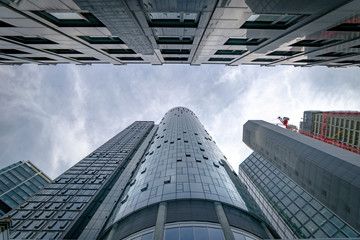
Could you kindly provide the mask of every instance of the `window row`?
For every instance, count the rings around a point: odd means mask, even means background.
[[[265,196],[269,202],[291,227],[298,233],[300,237],[308,237],[312,236],[319,237],[335,237],[348,236],[352,237],[359,236],[332,213],[324,207],[316,200],[304,191],[273,166],[267,162],[259,155],[252,154],[248,159],[243,166],[244,170],[253,182]],[[282,181],[286,179],[286,183]]]

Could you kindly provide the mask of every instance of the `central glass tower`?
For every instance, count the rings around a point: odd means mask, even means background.
[[[100,235],[100,239],[120,239],[128,237],[133,239],[245,239],[242,237],[255,238],[273,238],[265,223],[258,217],[250,213],[246,201],[239,190],[238,183],[231,178],[236,175],[230,168],[225,157],[218,148],[215,142],[193,112],[187,108],[177,107],[167,112],[159,124],[156,133],[150,143],[148,149],[142,158],[138,171],[131,179],[128,188],[121,201],[121,205],[116,213],[112,224]]]

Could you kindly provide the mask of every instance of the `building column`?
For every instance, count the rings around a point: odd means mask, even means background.
[[[165,202],[161,202],[159,205],[156,222],[153,240],[163,240],[164,238],[164,228],[166,219],[167,207],[167,203]]]
[[[227,218],[221,203],[219,202],[214,202],[216,212],[217,216],[222,228],[222,230],[224,234],[225,240],[235,240],[235,239],[230,226],[228,222]]]

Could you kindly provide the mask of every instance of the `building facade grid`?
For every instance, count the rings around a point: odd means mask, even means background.
[[[259,154],[254,152],[240,165],[243,174],[240,173],[242,178],[250,180],[256,188],[254,192],[259,191],[265,199],[277,213],[277,214],[291,229],[297,238],[358,238],[360,235],[345,222],[324,206],[298,185]]]
[[[269,3],[264,0],[249,1],[241,0],[230,0],[225,3],[214,0],[177,0],[173,3],[159,0],[153,2],[128,0],[123,1],[55,0],[47,3],[30,0],[15,1],[11,0],[0,0],[0,64],[22,64],[26,63],[45,64],[71,63],[76,64],[110,63],[116,65],[149,63],[154,65],[183,63],[192,65],[209,64],[224,64],[234,66],[242,64],[268,66],[280,65],[340,67],[349,66],[359,66],[360,62],[358,58],[360,46],[358,23],[360,4],[355,0],[335,0],[328,2],[321,0],[306,2],[300,0],[294,1],[290,7],[285,0],[280,0]]]
[[[37,168],[29,161],[20,161],[0,170],[0,199],[1,203],[0,216],[2,216],[9,211],[14,208],[21,204],[45,186],[50,183],[51,179],[49,178]]]
[[[138,144],[143,140],[143,136],[152,128],[154,122],[135,122],[134,124],[125,129],[71,168],[65,172],[19,207],[8,214],[13,221],[10,237],[15,239],[27,238],[25,239],[34,238],[44,239],[55,238],[65,238],[74,239],[78,237],[89,221],[90,217],[100,204],[109,191],[112,181],[127,163],[128,158],[133,152]]]

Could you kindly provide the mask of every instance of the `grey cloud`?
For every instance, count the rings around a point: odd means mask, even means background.
[[[359,73],[358,69],[297,68],[291,67],[264,68],[253,66],[229,67],[214,65],[206,65],[199,67],[180,65],[153,66],[145,65],[112,66],[108,65],[78,66],[73,65],[47,66],[38,66],[33,65],[17,67],[1,66],[0,71],[0,111],[4,113],[0,117],[0,168],[16,161],[30,159],[53,178],[81,159],[135,120],[152,120],[157,123],[170,108],[177,106],[184,106],[193,110],[217,142],[220,148],[235,168],[251,151],[242,142],[242,125],[249,119],[263,119],[271,122],[279,115],[288,115],[296,124],[302,115],[302,111],[307,109],[346,108],[359,109],[359,85],[356,77]]]

